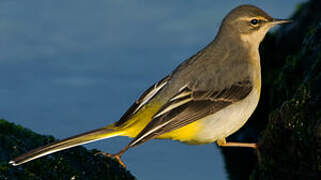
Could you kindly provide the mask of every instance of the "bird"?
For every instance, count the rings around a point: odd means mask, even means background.
[[[152,139],[169,139],[178,141],[188,144],[207,144],[215,142],[221,147],[240,147],[257,148],[256,143],[236,142],[227,142],[226,138],[241,128],[253,113],[259,102],[261,87],[261,72],[259,46],[270,28],[278,24],[290,23],[292,20],[273,18],[260,8],[253,5],[244,4],[232,9],[223,19],[217,34],[211,42],[194,55],[184,61],[169,74],[146,90],[128,109],[119,120],[109,125],[34,149],[13,159],[9,163],[16,166],[58,151],[99,140],[119,136],[125,136],[133,138],[125,147],[115,154],[101,152],[97,153],[116,159],[123,167],[127,167],[120,157],[129,149],[133,148]]]

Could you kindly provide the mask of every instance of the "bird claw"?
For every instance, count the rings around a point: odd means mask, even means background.
[[[98,152],[94,154],[95,156],[102,155],[106,157],[113,158],[113,154],[100,151],[101,152]]]
[[[98,152],[94,154],[95,156],[100,155],[102,155],[109,158],[116,159],[121,166],[125,168],[127,167],[123,161],[121,160],[121,156],[118,154],[114,154],[103,152]]]
[[[260,144],[258,143],[256,143],[256,147],[255,148],[258,161],[259,164],[261,164],[262,160],[262,158],[260,150]]]

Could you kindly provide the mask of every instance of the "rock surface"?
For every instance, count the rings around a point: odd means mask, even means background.
[[[46,136],[40,135],[22,127],[6,121],[2,119],[0,122],[0,180],[47,180],[54,179],[87,180],[101,180],[105,179],[112,180],[134,180],[135,178],[125,169],[120,166],[118,162],[101,156],[95,156],[96,150],[91,150],[89,151],[82,147],[77,147],[50,155],[33,161],[32,163],[28,163],[15,167],[8,164],[11,159],[29,150],[52,142],[56,140],[51,136]]]

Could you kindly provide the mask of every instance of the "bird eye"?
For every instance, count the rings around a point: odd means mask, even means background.
[[[252,22],[250,23],[254,25],[258,24],[259,21],[257,19],[253,19],[249,22]]]

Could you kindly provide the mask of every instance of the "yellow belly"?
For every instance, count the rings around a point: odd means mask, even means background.
[[[137,136],[139,132],[141,132],[146,125],[150,122],[152,118],[159,109],[161,106],[161,104],[156,105],[156,104],[151,105],[151,103],[143,108],[129,120],[126,122],[120,127],[116,127],[112,125],[111,124],[111,128],[116,128],[117,130],[122,132],[120,136],[127,136],[132,138]],[[199,130],[200,128],[200,122],[196,121],[192,123],[180,128],[161,135],[156,138],[159,139],[170,139],[179,141],[191,144],[195,144],[194,140],[193,139]]]
[[[195,122],[175,130],[169,132],[161,135],[156,138],[159,139],[168,139],[177,140],[185,143],[192,144],[197,144],[199,143],[195,141],[195,138],[198,133],[200,128],[201,128],[201,123],[200,125],[199,121],[195,121]]]

